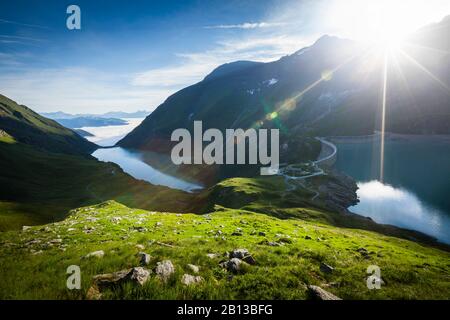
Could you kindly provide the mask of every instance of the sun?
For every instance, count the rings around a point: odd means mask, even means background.
[[[445,0],[331,0],[326,8],[323,17],[330,30],[334,30],[334,32],[348,38],[366,42],[381,47],[393,49],[401,46],[406,41],[409,34],[412,33],[422,26],[435,21],[439,21],[446,12],[450,12],[450,1]]]

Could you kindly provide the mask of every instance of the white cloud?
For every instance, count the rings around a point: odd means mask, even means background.
[[[215,68],[224,63],[240,60],[248,60],[264,62],[275,60],[284,55],[292,53],[308,43],[299,37],[279,36],[269,37],[236,38],[220,41],[210,50],[199,52],[177,53],[180,63],[165,67],[147,70],[136,74],[131,83],[136,86],[156,86],[169,87],[177,89],[193,84],[201,80]]]
[[[277,27],[281,26],[286,25],[286,23],[280,22],[259,22],[255,23],[249,22],[244,22],[246,23],[236,24],[226,24],[211,26],[207,26],[204,28],[209,29],[251,29],[262,28]]]
[[[116,110],[123,110],[128,111],[145,109],[149,110],[154,108],[162,102],[168,95],[173,94],[172,90],[161,88],[138,88],[129,84],[129,77],[125,75],[110,74],[84,68],[66,68],[62,69],[48,69],[30,70],[22,73],[6,74],[0,74],[0,83],[1,93],[15,100],[19,103],[27,105],[37,111],[62,111],[77,113],[98,113]]]

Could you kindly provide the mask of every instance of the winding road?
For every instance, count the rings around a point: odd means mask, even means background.
[[[310,198],[313,202],[320,194],[317,190],[313,190],[305,186],[302,180],[313,177],[321,175],[326,175],[323,169],[319,167],[319,164],[323,163],[331,159],[336,156],[337,152],[337,148],[335,145],[321,137],[317,137],[315,138],[322,143],[322,149],[317,160],[312,162],[312,166],[316,171],[310,174],[302,176],[297,176],[289,175],[288,172],[296,172],[303,171],[303,169],[295,168],[295,164],[291,164],[284,167],[280,169],[280,175],[284,177],[287,186],[285,191],[285,195],[289,192],[294,190],[300,186],[306,190],[311,192],[315,194]],[[329,151],[328,152],[324,146],[326,146]]]

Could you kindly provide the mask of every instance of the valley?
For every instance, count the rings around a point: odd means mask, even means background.
[[[152,112],[110,112],[98,115],[57,112],[38,114],[30,108],[0,94],[0,299],[410,299],[447,299],[450,295],[450,218],[448,192],[450,149],[450,89],[448,43],[444,41],[450,29],[450,17],[446,17],[432,28],[423,28],[412,34],[405,48],[406,59],[390,60],[379,51],[356,41],[325,35],[309,46],[270,62],[237,61],[220,65],[201,80],[172,94]],[[229,161],[204,161],[203,147],[211,147],[202,132],[214,132],[222,143],[225,130],[255,132],[255,139],[248,139],[251,147],[257,146],[256,132],[279,132],[279,142],[270,144],[278,174],[260,175],[266,164],[233,154]],[[69,290],[66,285],[67,266],[79,266],[82,272],[81,289]],[[366,282],[371,265],[381,269],[381,290],[371,290]],[[180,148],[173,136],[190,138],[180,158],[189,157],[188,161],[174,161],[171,152]],[[230,147],[241,145],[233,135]],[[416,68],[416,58],[425,66]]]

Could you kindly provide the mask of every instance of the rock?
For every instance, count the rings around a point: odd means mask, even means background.
[[[57,239],[53,239],[48,242],[52,244],[62,243],[62,239],[58,238]]]
[[[327,291],[317,286],[311,285],[309,285],[308,288],[310,295],[311,293],[312,298],[320,300],[342,300],[342,299]]]
[[[89,289],[86,295],[86,299],[101,299],[101,291],[107,288],[120,285],[129,282],[140,285],[141,286],[145,284],[150,277],[151,271],[141,267],[135,267],[119,271],[107,274],[103,274],[97,275],[93,277],[94,283]]]
[[[166,282],[175,271],[175,269],[171,261],[169,260],[165,260],[161,262],[158,262],[156,268],[155,267],[155,272],[160,279],[164,282]]]
[[[148,254],[144,252],[139,252],[138,254],[140,257],[140,264],[141,266],[145,266],[149,264],[151,260],[151,256]]]
[[[310,236],[306,235],[304,238],[307,240],[311,240],[312,238]]]
[[[208,256],[207,257],[211,259],[213,259],[219,256],[217,255],[219,254],[214,253],[210,253],[206,255]]]
[[[92,285],[88,290],[86,294],[86,299],[89,300],[97,300],[101,299],[101,295],[100,291],[96,285]]]
[[[195,276],[187,274],[184,274],[182,277],[181,281],[183,284],[188,286],[193,284],[197,284],[203,282],[204,279],[200,276]]]
[[[245,262],[237,258],[233,258],[229,260],[220,264],[222,267],[233,273],[238,273],[242,270],[242,266],[245,265]]]
[[[148,270],[144,268],[140,267],[135,267],[131,269],[131,270],[127,275],[126,277],[125,277],[127,281],[128,279],[133,282],[137,283],[142,286],[147,281],[149,277],[151,272]]]
[[[120,222],[122,219],[121,217],[114,217],[112,218],[111,218],[110,222],[111,220],[111,222],[116,224]]]
[[[155,226],[157,227],[162,226],[162,222],[156,222]]]
[[[328,265],[329,264],[321,263],[320,266],[320,270],[324,273],[330,274],[331,273],[334,271],[334,268]]]
[[[104,251],[102,250],[98,250],[100,251],[95,251],[90,253],[85,256],[85,258],[92,258],[90,257],[102,258],[104,255]]]
[[[145,246],[141,244],[137,244],[135,247],[140,250],[144,250],[145,248]]]
[[[147,228],[139,226],[134,226],[132,229],[138,232],[146,232],[148,231]]]
[[[266,236],[266,233],[264,232],[259,232],[258,235],[261,236]]]
[[[32,227],[30,226],[24,226],[26,225],[22,226],[22,231],[26,231],[30,229]]]
[[[198,273],[200,268],[197,266],[192,264],[188,264],[187,266],[192,272],[197,273]]]
[[[230,251],[229,257],[232,258],[237,258],[244,261],[249,264],[253,264],[252,265],[256,263],[255,259],[252,257],[247,249],[236,249],[231,252]]]

